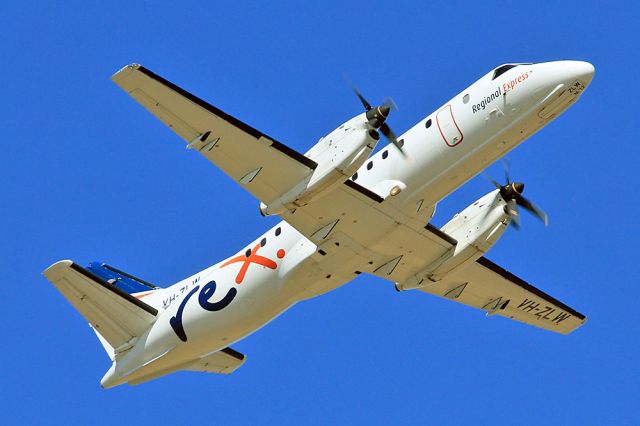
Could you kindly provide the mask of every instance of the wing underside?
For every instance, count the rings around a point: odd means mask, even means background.
[[[440,281],[426,285],[421,291],[446,298],[470,306],[483,310],[489,315],[498,315],[548,330],[564,334],[568,334],[586,322],[586,317],[575,310],[540,290],[482,256],[477,261],[461,271]]]
[[[247,190],[259,200],[268,203],[289,190],[297,183],[309,177],[317,165],[314,161],[224,112],[140,65],[134,64],[123,68],[111,77],[114,82],[183,139],[188,143],[187,147],[199,152]]]
[[[257,198],[266,203],[277,198],[311,175],[316,166],[315,162],[234,118],[140,65],[135,64],[124,67],[111,78],[118,85],[187,142],[188,146],[197,150]],[[380,194],[349,180],[325,196],[282,216],[288,222],[305,236],[320,246],[330,241],[361,255],[363,263],[356,268],[363,271],[376,270],[408,274],[423,261],[437,259],[450,248],[450,243],[434,237],[433,232],[423,227],[433,211],[432,205],[417,209],[413,206],[400,206],[386,194]]]

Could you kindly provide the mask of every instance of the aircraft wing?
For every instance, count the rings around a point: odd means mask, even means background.
[[[390,195],[389,188],[373,190],[348,180],[326,195],[281,217],[317,245],[316,264],[300,272],[300,279],[312,282],[320,276],[327,279],[326,287],[315,292],[327,291],[363,272],[371,273],[395,282],[416,281],[421,270],[443,256],[456,245],[456,241],[428,223],[434,208],[419,201],[417,205],[403,205]],[[316,166],[313,161],[277,142],[171,83],[139,65],[129,65],[112,76],[114,81],[185,140],[260,200],[267,203],[310,175]],[[568,333],[583,323],[585,317],[483,258],[456,277],[448,277],[423,291],[450,298],[452,290],[466,283],[465,290],[454,300],[527,323],[563,333]]]
[[[267,203],[293,187],[296,183],[309,177],[316,166],[315,162],[223,112],[140,65],[135,64],[124,67],[112,77],[113,81],[186,141],[193,148],[197,150],[260,200]],[[352,181],[348,180],[329,194],[282,217],[300,232],[323,248],[323,252],[337,255],[338,249],[358,253],[354,265],[340,265],[343,273],[353,266],[349,274],[367,269],[407,275],[422,262],[439,258],[451,247],[451,242],[438,236],[433,227],[424,227],[433,210],[433,206],[424,206],[417,215],[415,206],[397,206],[391,198],[385,200],[383,196]]]
[[[332,202],[314,203],[298,209],[285,219],[319,246],[320,251],[335,252],[333,264],[330,259],[325,268],[327,272],[346,267],[344,279],[358,266],[355,262],[367,260],[366,265],[354,273],[367,272],[394,282],[415,283],[422,280],[421,271],[452,249],[457,243],[453,238],[429,224],[421,226],[419,217],[407,218],[400,206],[395,206],[388,200],[379,203],[344,185],[331,194]],[[454,275],[446,276],[443,280],[427,285],[419,290],[485,310],[489,316],[495,314],[566,335],[586,322],[585,316],[512,274],[485,258],[481,259]],[[326,241],[321,240],[324,222],[330,225],[338,218]],[[346,259],[355,259],[353,265],[343,265]],[[338,252],[348,250],[348,255],[342,255]]]
[[[144,332],[155,322],[158,311],[152,307],[69,260],[63,260],[52,265],[43,272],[46,277],[81,314],[101,337],[111,345],[116,353],[129,349],[133,340]]]
[[[487,259],[482,256],[474,263],[459,272],[453,272],[440,281],[428,284],[418,290],[483,310],[489,315],[498,315],[548,330],[564,334],[568,334],[586,322],[585,316]]]
[[[367,260],[367,264],[355,273],[367,272],[394,282],[416,284],[422,280],[421,271],[452,249],[457,244],[456,240],[430,224],[422,225],[427,219],[420,215],[411,216],[412,212],[393,203],[392,197],[386,199],[370,194],[368,190],[353,186],[351,182],[340,187],[330,195],[332,202],[314,202],[298,209],[292,214],[283,218],[318,245],[320,250],[334,253],[334,262],[329,261],[325,268],[327,272],[337,269],[348,259],[355,259],[354,264],[345,266],[355,268],[358,261]],[[484,310],[490,315],[495,314],[566,335],[586,322],[585,316],[512,274],[485,258],[481,258],[468,267],[420,290]],[[327,226],[332,226],[330,233],[322,240]],[[342,250],[351,250],[348,255],[339,255]],[[351,271],[346,269],[344,279]]]
[[[138,64],[133,64],[123,68],[112,76],[112,80],[127,93],[187,142],[187,147],[198,151],[242,186],[259,200],[268,203],[291,188],[297,183],[309,177],[317,165],[314,161],[220,110]]]

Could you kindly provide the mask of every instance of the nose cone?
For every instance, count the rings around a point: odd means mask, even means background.
[[[499,190],[501,195],[505,201],[509,201],[521,197],[523,191],[525,186],[523,182],[514,182],[500,187]]]
[[[385,104],[377,108],[380,112],[380,114],[386,118],[389,114],[391,109],[389,105]]]
[[[567,86],[571,86],[574,82],[578,81],[585,87],[589,85],[593,78],[595,70],[593,65],[588,62],[582,61],[566,60],[544,63],[545,67],[544,69],[549,82],[556,85],[561,83]]]
[[[586,86],[592,81],[595,72],[595,68],[591,63],[583,61],[564,61],[569,72],[574,78],[578,80]]]
[[[541,101],[544,107],[538,114],[543,118],[548,118],[556,116],[566,109],[575,99],[581,95],[584,90],[590,83],[594,76],[594,67],[591,63],[583,61],[567,60],[562,60],[538,64],[534,66],[538,76],[538,93],[542,94]]]
[[[512,184],[513,190],[519,195],[521,195],[524,189],[524,183],[520,182],[516,182]]]
[[[390,110],[390,106],[385,104],[371,109],[366,112],[366,116],[369,123],[373,128],[378,129],[385,121],[389,114]]]

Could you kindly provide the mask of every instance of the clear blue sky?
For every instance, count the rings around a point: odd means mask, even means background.
[[[473,421],[482,424],[638,424],[638,234],[638,54],[630,41],[639,39],[636,3],[624,2],[624,6],[598,2],[425,2],[323,2],[312,8],[299,2],[100,2],[68,1],[57,7],[23,0],[4,4],[0,15],[2,139],[0,161],[0,209],[3,333],[0,354],[0,424],[329,424],[461,424]],[[560,59],[588,60],[596,66],[595,79],[578,104],[511,154],[512,176],[527,183],[527,195],[550,213],[548,229],[526,215],[521,232],[510,230],[487,257],[588,315],[588,323],[569,337],[553,334],[419,293],[395,293],[392,285],[365,275],[334,292],[298,305],[252,336],[233,346],[248,355],[247,363],[231,377],[181,372],[141,386],[102,390],[98,383],[110,363],[87,324],[40,274],[52,262],[68,257],[82,264],[100,259],[160,285],[167,285],[228,256],[275,222],[258,215],[257,202],[201,157],[184,149],[184,143],[109,81],[110,75],[129,62],[138,62],[301,152],[361,109],[342,76],[347,73],[372,102],[392,95],[400,108],[389,121],[399,134],[498,64],[515,61],[532,62]],[[441,204],[434,223],[444,224],[451,215],[492,189],[483,178],[475,178]],[[501,179],[501,166],[494,165],[488,174]]]

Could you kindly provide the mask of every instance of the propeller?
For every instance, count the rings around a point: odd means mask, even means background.
[[[520,229],[520,218],[518,210],[518,206],[528,211],[543,222],[545,226],[548,225],[548,217],[546,213],[529,200],[522,196],[525,184],[521,182],[511,182],[509,174],[509,164],[505,159],[504,164],[504,168],[506,184],[501,185],[493,179],[489,179],[494,186],[499,190],[501,197],[508,203],[505,207],[505,211],[512,221],[513,224],[516,229]]]
[[[364,97],[361,92],[357,89],[355,85],[351,84],[352,89],[362,104],[365,109],[368,122],[371,127],[380,131],[386,138],[392,142],[401,153],[406,156],[406,154],[403,148],[403,141],[399,140],[386,121],[392,108],[397,109],[397,107],[393,99],[389,98],[381,105],[373,108]]]

